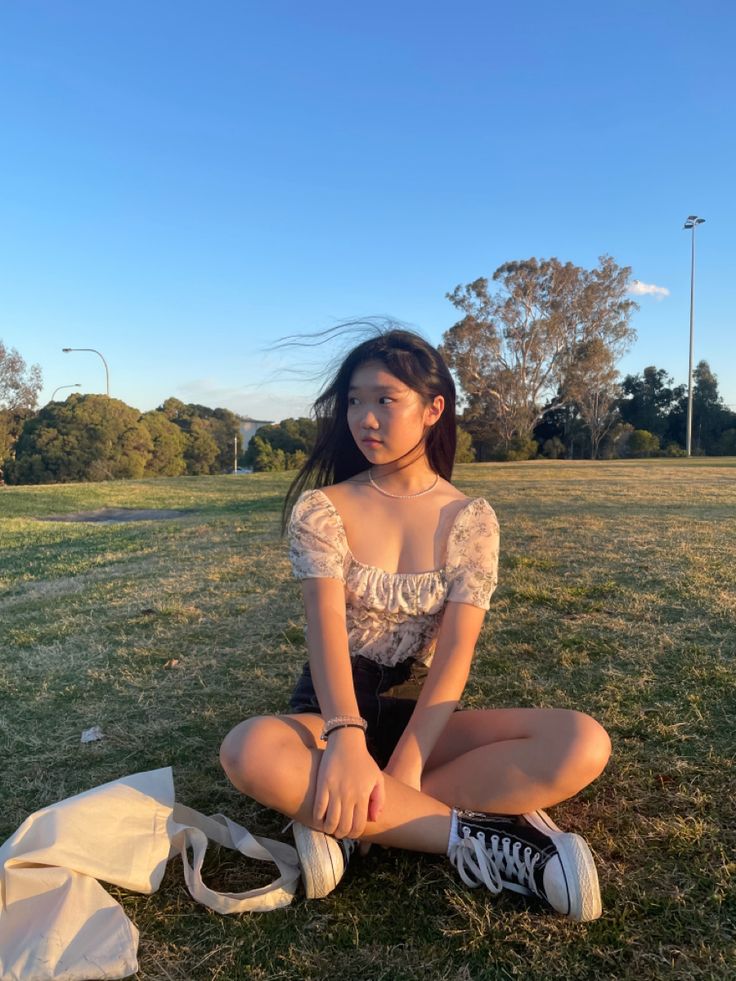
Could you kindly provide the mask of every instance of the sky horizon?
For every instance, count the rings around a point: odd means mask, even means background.
[[[0,8],[0,174],[4,191],[0,198],[0,339],[43,370],[42,405],[58,387],[80,383],[79,391],[104,391],[104,368],[94,353],[61,353],[63,347],[100,349],[109,363],[110,394],[145,412],[171,396],[273,421],[306,413],[316,392],[315,363],[265,350],[283,336],[321,331],[363,317],[388,317],[414,326],[434,344],[459,316],[444,294],[514,259],[557,257],[591,269],[608,253],[639,282],[636,343],[618,365],[622,376],[653,364],[687,384],[691,235],[681,227],[690,213],[707,219],[697,230],[695,361],[708,360],[726,404],[736,409],[736,360],[733,351],[734,194],[736,127],[732,51],[736,33],[736,9],[724,2],[622,2],[613,9],[594,9],[576,0],[556,9],[536,1],[518,12],[478,2],[375,4],[358,10],[335,2],[207,5],[194,1],[95,5],[87,0],[11,0]]]

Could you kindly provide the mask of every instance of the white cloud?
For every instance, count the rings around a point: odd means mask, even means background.
[[[670,295],[670,291],[665,287],[644,283],[638,280],[633,280],[629,286],[628,293],[635,295],[653,295],[658,301]]]

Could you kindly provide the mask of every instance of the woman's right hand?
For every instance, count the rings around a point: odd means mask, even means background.
[[[384,775],[367,750],[364,733],[354,727],[334,731],[330,735],[320,763],[315,794],[313,815],[315,824],[320,830],[337,838],[359,838],[364,832],[366,821],[376,821],[384,803]]]

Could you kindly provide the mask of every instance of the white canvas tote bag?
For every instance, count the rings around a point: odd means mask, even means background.
[[[96,880],[102,880],[135,892],[151,894],[160,886],[169,857],[181,854],[186,883],[193,898],[219,913],[268,911],[291,903],[301,876],[295,849],[286,844],[257,837],[223,815],[206,816],[175,802],[172,769],[168,767],[121,778],[40,810],[30,816],[0,848],[0,980],[5,981],[86,981],[98,978],[124,978],[137,971],[138,931],[118,904]],[[280,876],[270,885],[242,893],[217,893],[202,882],[201,867],[209,839],[251,858],[276,863]]]

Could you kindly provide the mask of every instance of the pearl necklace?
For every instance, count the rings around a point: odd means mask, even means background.
[[[435,474],[434,482],[427,488],[416,493],[405,495],[394,494],[383,489],[375,482],[372,476],[372,467],[369,470],[369,480],[372,486],[380,493],[388,497],[398,499],[410,499],[425,495],[435,488],[439,480],[439,473]]]

